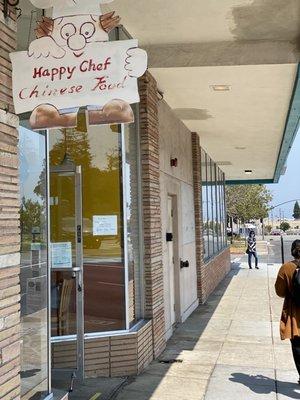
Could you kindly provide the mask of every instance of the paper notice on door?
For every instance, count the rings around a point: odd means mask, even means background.
[[[93,216],[93,235],[96,236],[110,236],[114,235],[114,236],[118,234],[117,219],[117,215],[102,215],[98,216],[97,215]]]
[[[72,267],[72,246],[71,242],[59,242],[57,243],[51,243],[51,261],[52,268],[59,269],[71,269]]]

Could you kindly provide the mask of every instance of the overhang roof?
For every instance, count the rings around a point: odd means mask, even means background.
[[[148,50],[150,71],[155,77],[165,99],[190,130],[198,132],[202,146],[220,166],[230,183],[263,182],[277,182],[282,172],[299,123],[300,103],[300,87],[298,74],[300,25],[300,0],[163,0],[116,0],[104,6],[105,11],[116,10],[128,32],[139,40],[141,46]],[[19,25],[29,26],[31,6],[29,0],[20,0],[23,15]],[[20,29],[19,41],[21,48],[27,48],[29,37]],[[252,175],[246,175],[244,170],[252,170]]]
[[[123,23],[132,36],[139,39],[141,45],[149,52],[150,70],[157,80],[165,99],[175,112],[191,130],[199,133],[202,146],[221,167],[230,182],[277,182],[282,171],[299,122],[299,87],[297,75],[299,56],[300,18],[300,0],[183,0],[151,0],[117,0],[105,7],[110,10],[114,9],[121,15]],[[252,170],[252,175],[246,175],[244,170]]]

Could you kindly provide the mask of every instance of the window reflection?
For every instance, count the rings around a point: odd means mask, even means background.
[[[21,390],[22,396],[26,395],[27,399],[33,398],[38,399],[47,392],[48,365],[47,320],[47,227],[46,204],[46,139],[43,133],[34,132],[22,126],[19,129],[20,188],[21,202],[20,209],[21,255],[20,283],[21,287]]]
[[[140,256],[140,227],[139,222],[140,204],[141,198],[139,182],[138,136],[135,124],[124,125],[125,137],[125,164],[126,206],[127,228],[127,246],[128,252],[127,256],[128,266],[128,290],[129,322],[131,326],[139,319],[143,317],[142,302],[142,272]],[[137,105],[134,110],[137,111]]]
[[[84,310],[85,332],[89,333],[125,329],[125,272],[123,242],[123,209],[121,135],[119,126],[94,126],[86,127],[85,120],[81,120],[77,129],[51,130],[50,141],[50,166],[62,164],[66,157],[77,166],[82,166],[82,187],[83,209],[82,217],[83,225],[83,260],[84,282]],[[62,184],[54,190],[55,182],[59,178],[51,173],[51,225],[51,240],[57,242],[73,242],[75,238],[75,202],[74,187],[70,180],[68,189],[67,184]],[[75,305],[70,301],[69,318],[75,321]],[[59,272],[52,272],[52,281],[59,284]],[[61,199],[55,203],[55,198]],[[72,327],[72,320],[68,326]],[[69,333],[73,333],[70,327]]]
[[[212,257],[226,247],[227,243],[226,236],[226,221],[225,198],[225,185],[224,174],[202,148],[201,151],[201,165],[202,187],[202,207],[203,229],[204,253],[204,259],[207,260]]]

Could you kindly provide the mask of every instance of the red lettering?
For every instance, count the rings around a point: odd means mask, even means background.
[[[42,76],[42,67],[38,68],[40,69],[34,68],[33,75],[33,79],[38,78],[36,77],[41,78]]]
[[[110,64],[111,66],[111,57],[109,57],[105,60],[104,65],[104,70],[107,70],[107,68]]]
[[[80,71],[83,72],[87,72],[88,70],[88,64],[89,62],[87,61],[83,61],[80,65]],[[86,68],[85,66],[84,68],[85,64],[87,64]]]
[[[39,95],[38,89],[38,85],[36,85],[30,93],[29,98],[31,99],[33,97],[37,98]]]
[[[125,82],[128,76],[126,75],[123,80],[123,81],[118,84],[117,83],[117,88],[124,88],[125,86]]]
[[[25,97],[23,97],[23,92],[26,90],[28,90],[28,88],[23,88],[19,93],[19,98],[22,99],[22,100],[27,98],[27,96]]]
[[[103,77],[94,78],[97,80],[97,84],[96,85],[92,90],[92,91],[96,91],[96,89],[98,89],[102,91],[106,89],[107,88],[106,79],[108,77],[103,76]]]
[[[109,65],[111,65],[111,57],[109,57],[103,62],[105,63],[100,63],[96,64],[92,59],[86,60],[81,63],[79,68],[81,72],[87,72],[94,71],[94,72],[98,71],[107,70]]]

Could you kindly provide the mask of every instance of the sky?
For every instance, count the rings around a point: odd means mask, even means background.
[[[299,205],[300,203],[300,175],[299,171],[300,167],[300,129],[299,129],[286,163],[287,167],[286,174],[280,177],[279,183],[266,185],[271,191],[273,195],[273,199],[272,204],[274,206],[286,201],[290,200],[299,199]],[[279,217],[279,211],[286,218],[292,218],[294,202],[278,207],[273,210],[274,218]]]

